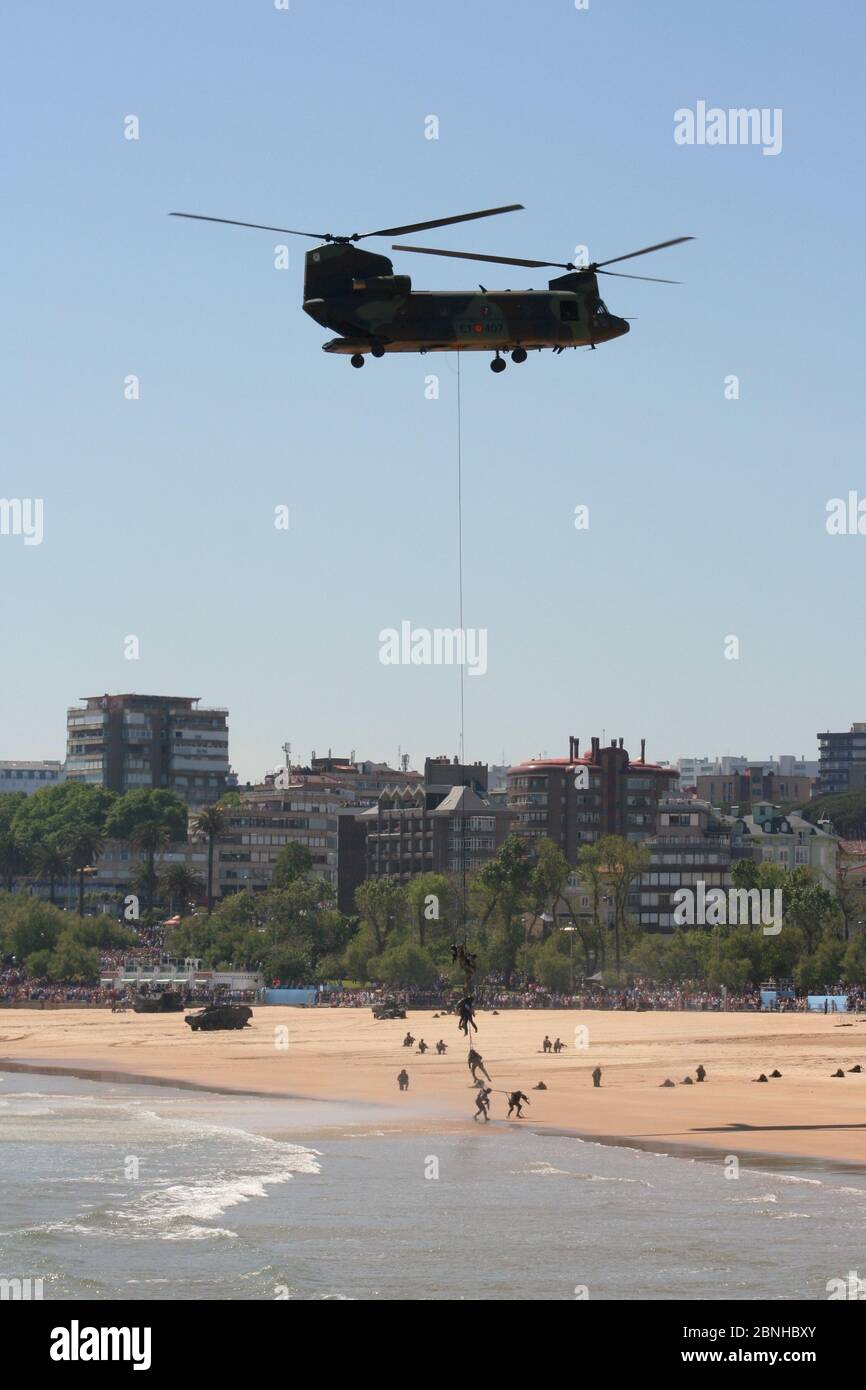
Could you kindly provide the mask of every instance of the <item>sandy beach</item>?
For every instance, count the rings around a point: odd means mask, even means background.
[[[866,1065],[866,1020],[809,1015],[516,1011],[495,1016],[481,1012],[476,1042],[497,1089],[521,1089],[531,1097],[526,1122],[534,1127],[634,1143],[663,1152],[697,1148],[744,1155],[769,1154],[851,1163],[866,1163],[866,1074],[847,1074],[856,1062]],[[191,1033],[180,1015],[160,1016],[87,1010],[5,1010],[0,1013],[0,1065],[72,1072],[100,1079],[147,1080],[241,1093],[375,1104],[383,1118],[428,1129],[472,1123],[474,1096],[466,1064],[466,1046],[453,1018],[411,1012],[407,1021],[374,1021],[370,1009],[312,1010],[260,1007],[244,1032]],[[432,1047],[441,1036],[449,1046],[446,1056],[422,1055],[400,1045],[408,1027]],[[543,1055],[540,1046],[545,1033],[563,1038],[568,1049],[559,1056]],[[701,1063],[709,1077],[703,1085],[679,1085]],[[399,1095],[395,1076],[404,1064],[410,1075],[410,1092]],[[505,1097],[494,1091],[492,1117],[505,1118]],[[751,1079],[777,1068],[783,1077],[764,1086]],[[575,1029],[587,1028],[589,1047],[575,1051]],[[602,1087],[594,1090],[590,1074],[595,1065],[603,1067]],[[839,1065],[847,1072],[843,1080],[830,1077]],[[667,1076],[678,1084],[672,1089],[660,1088]],[[548,1091],[531,1089],[543,1079]]]

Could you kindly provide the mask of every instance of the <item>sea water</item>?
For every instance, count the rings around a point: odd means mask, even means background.
[[[722,1157],[673,1157],[533,1131],[531,1119],[517,1126],[403,1128],[374,1109],[238,1097],[38,1075],[0,1074],[0,1279],[40,1280],[44,1300],[428,1300],[712,1299],[795,1300],[826,1298],[828,1281],[866,1272],[862,1235],[866,1206],[866,1174],[766,1160],[758,1167],[741,1164],[736,1179]]]

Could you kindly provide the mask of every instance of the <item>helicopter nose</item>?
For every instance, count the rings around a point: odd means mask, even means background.
[[[627,319],[615,318],[615,330],[618,337],[630,333],[630,325]]]

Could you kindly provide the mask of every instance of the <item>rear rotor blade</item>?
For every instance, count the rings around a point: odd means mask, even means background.
[[[654,252],[695,238],[690,236],[680,237],[644,248],[635,251],[616,258],[611,258],[605,261],[594,263],[592,267],[593,269]]]
[[[225,224],[272,231],[288,234],[301,236],[320,241],[330,239],[330,234],[316,234],[260,224],[253,224],[235,220],[181,212],[172,212],[168,215],[195,220],[203,220]]]
[[[633,275],[621,272],[613,272],[598,268],[597,273],[603,274],[620,278],[632,278],[630,279],[649,281],[658,283],[677,284],[681,284],[682,282],[656,277],[652,277]]]
[[[386,228],[355,235],[352,240],[357,240],[373,236],[399,235],[442,226],[459,223],[518,210],[523,210],[523,205],[513,204],[464,214]]]
[[[540,268],[549,267],[553,268],[574,269],[569,263],[556,263],[539,260],[533,260],[475,253],[468,253],[432,248],[428,248],[399,244],[392,244],[392,249],[400,251],[495,263],[533,268]]]

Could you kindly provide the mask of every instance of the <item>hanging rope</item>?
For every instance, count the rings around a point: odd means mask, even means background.
[[[464,661],[458,664],[460,717],[459,740],[459,762],[462,770],[465,766],[465,639],[464,616],[463,559],[462,447],[461,353],[457,350],[457,507],[458,551],[458,625],[464,645]],[[464,807],[461,816],[461,887],[462,941],[460,946],[452,946],[452,959],[462,967],[465,982],[464,995],[458,1006],[459,1026],[472,1046],[470,1029],[478,1030],[474,1015],[474,979],[476,956],[468,951],[467,870],[466,858],[467,820]]]
[[[462,769],[465,764],[465,643],[463,577],[463,516],[462,493],[462,406],[461,383],[461,352],[457,350],[457,492],[458,514],[458,589],[459,629],[464,646],[464,661],[458,664],[460,710],[459,761]],[[466,819],[464,814],[461,818],[462,937],[464,954],[468,943],[466,847]],[[471,984],[471,977],[467,971],[466,984],[468,994]]]

